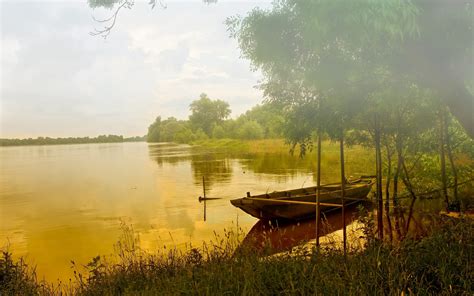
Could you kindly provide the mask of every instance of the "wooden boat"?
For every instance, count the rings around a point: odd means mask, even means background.
[[[315,216],[316,200],[316,192],[317,186],[274,192],[251,196],[249,192],[246,197],[235,199],[230,201],[233,205],[241,209],[245,212],[259,219],[278,219],[299,220]],[[345,185],[345,205],[351,204],[366,200],[367,196],[371,189],[373,183],[373,179],[360,178],[360,179],[349,181]],[[322,212],[336,208],[342,204],[341,197],[341,183],[321,185],[320,194],[320,209]]]

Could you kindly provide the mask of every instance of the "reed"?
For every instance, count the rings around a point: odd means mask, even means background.
[[[199,247],[189,247],[187,251],[172,250],[161,250],[153,254],[145,253],[139,249],[135,235],[129,231],[118,246],[116,261],[108,261],[100,257],[94,258],[83,271],[76,273],[76,280],[73,286],[61,289],[63,295],[180,295],[184,294],[201,295],[276,295],[338,294],[351,295],[470,295],[474,292],[474,268],[472,263],[474,226],[473,220],[437,218],[430,232],[425,237],[416,240],[408,238],[397,244],[388,244],[366,237],[366,244],[364,248],[349,249],[346,259],[341,250],[330,245],[318,250],[314,249],[304,252],[286,253],[282,255],[262,257],[251,248],[240,248],[235,252],[240,234],[231,232]],[[21,262],[13,262],[9,253],[4,253],[0,263],[0,295],[46,295],[59,294],[60,289],[37,282],[34,271]],[[370,236],[374,233],[371,224],[367,224],[365,236]]]

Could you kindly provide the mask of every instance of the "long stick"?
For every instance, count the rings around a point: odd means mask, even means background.
[[[282,198],[290,198],[294,199],[312,197],[316,197],[318,193],[314,192],[316,193],[310,193],[301,195],[297,195],[293,196],[294,195],[286,196],[282,196]],[[348,186],[346,181],[345,192],[346,194],[348,190],[364,187],[369,185],[369,183],[365,183],[353,185]],[[259,198],[257,197],[259,196],[264,196],[262,195],[269,196],[264,198],[266,200],[269,198],[281,198],[279,197],[271,197],[272,193],[268,194],[264,194],[260,195],[252,196],[248,193],[249,194],[245,197],[251,199]],[[365,198],[349,197],[345,195],[345,199],[348,200],[360,200],[358,201],[368,200]],[[329,192],[328,193],[332,196],[340,196],[340,190],[334,190]],[[208,199],[220,199],[218,198],[205,198]],[[325,185],[321,186],[324,190]],[[339,189],[340,187],[340,183],[336,183],[339,185]],[[317,192],[317,188],[313,188],[316,190]]]
[[[298,201],[288,200],[277,199],[267,198],[256,198],[252,197],[248,200],[264,201],[280,203],[295,204],[307,205],[311,205],[315,206],[318,204],[315,202]],[[320,202],[319,205],[322,206],[341,207],[342,207],[342,204],[330,203],[324,203]]]
[[[202,177],[203,183],[203,187],[204,203],[204,221],[206,221],[206,209],[207,211],[206,206],[206,191],[205,182],[205,178],[204,176]]]
[[[382,178],[381,151],[380,126],[379,121],[377,115],[375,117],[375,137],[376,159],[376,165],[377,187],[377,196],[378,206],[377,210],[378,226],[378,236],[381,241],[383,238],[383,208],[382,185]]]
[[[341,193],[342,211],[343,233],[343,244],[344,256],[346,256],[347,238],[346,230],[345,209],[345,197],[344,199],[345,191],[345,177],[344,156],[344,131],[345,130],[341,129],[340,142],[340,150],[341,172]]]
[[[319,247],[320,243],[319,239],[320,227],[319,228],[320,220],[320,201],[321,169],[321,132],[322,131],[318,130],[318,136],[317,143],[318,147],[317,154],[317,179],[316,200],[316,247]]]
[[[408,170],[406,167],[404,159],[402,163],[403,165],[404,175],[405,176],[401,178],[412,197],[412,199],[406,224],[405,231],[407,234],[409,229],[411,219],[412,219],[414,205],[417,198],[415,193],[409,176]]]
[[[391,160],[392,153],[391,151],[388,143],[386,143],[387,161],[387,174],[386,189],[385,187],[386,192],[385,209],[385,213],[387,220],[388,231],[390,240],[391,243],[393,241],[393,237],[391,220],[390,215],[390,183],[391,179],[392,163],[392,158]]]
[[[447,191],[446,169],[445,150],[444,128],[444,116],[443,111],[440,111],[440,116],[439,120],[440,120],[439,144],[440,154],[441,176],[443,192],[443,195],[445,199],[446,206],[446,210],[449,214],[449,199]]]
[[[444,131],[443,131],[445,139],[446,146],[446,150],[451,167],[452,172],[454,181],[454,197],[455,201],[458,201],[458,175],[456,165],[455,165],[452,151],[451,138],[449,133],[449,129],[448,116],[446,108],[443,108],[443,123]]]
[[[403,158],[403,145],[401,136],[399,128],[395,139],[396,143],[397,164],[393,178],[393,194],[392,201],[394,209],[395,219],[395,230],[399,239],[403,236],[400,228],[400,211],[398,199],[399,199],[398,190],[399,177],[401,173]]]

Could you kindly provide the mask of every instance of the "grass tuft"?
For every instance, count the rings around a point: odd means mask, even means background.
[[[107,262],[101,257],[94,258],[86,267],[86,275],[78,273],[74,289],[67,290],[65,294],[86,295],[177,295],[183,294],[214,295],[228,294],[233,295],[249,294],[254,295],[302,295],[313,294],[332,295],[336,294],[355,295],[473,295],[474,269],[472,264],[474,224],[473,220],[438,218],[429,234],[419,240],[407,239],[397,244],[382,243],[366,237],[367,245],[362,249],[353,249],[345,258],[340,249],[312,250],[308,252],[262,257],[250,248],[239,248],[239,252],[234,252],[239,242],[239,234],[228,233],[223,237],[216,237],[215,242],[204,244],[201,248],[191,247],[186,251],[173,249],[150,254],[142,252],[134,241],[138,238],[131,231],[125,235],[126,241],[119,244],[118,262]],[[37,283],[34,273],[21,261],[14,263],[9,253],[3,253],[0,270],[0,295],[54,294],[59,291]],[[366,230],[366,236],[373,232]]]

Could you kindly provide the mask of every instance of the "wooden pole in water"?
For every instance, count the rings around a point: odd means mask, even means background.
[[[344,156],[344,131],[345,130],[341,129],[340,140],[340,150],[341,172],[341,193],[342,211],[343,233],[343,244],[344,256],[346,256],[346,250],[347,244],[346,237],[347,239],[346,230],[345,209],[345,197],[344,199],[345,191],[345,177]]]
[[[205,182],[205,178],[203,175],[202,179],[203,185],[203,194],[205,200],[206,198],[206,191]]]
[[[204,176],[202,177],[203,183],[203,187],[204,203],[204,221],[206,221],[206,191],[205,182],[205,178]]]
[[[320,229],[320,203],[321,171],[321,132],[322,131],[318,130],[318,136],[317,143],[318,147],[317,150],[317,179],[316,200],[316,247],[319,247],[320,243],[319,239]]]

